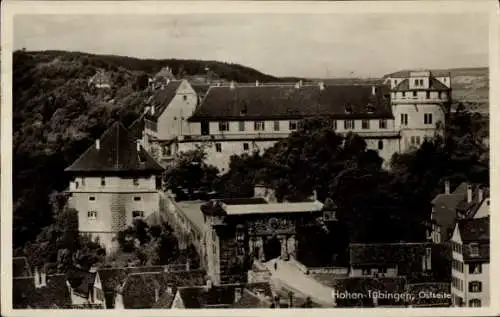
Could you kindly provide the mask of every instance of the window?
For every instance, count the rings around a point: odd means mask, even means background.
[[[349,114],[352,113],[352,105],[348,104],[345,106],[345,113]]]
[[[186,101],[187,99],[187,95],[183,95],[183,100]]]
[[[247,143],[243,143],[243,149],[244,151],[248,151],[249,149],[249,144]]]
[[[428,90],[426,93],[426,98],[429,99],[430,99],[430,93]]]
[[[438,94],[438,98],[441,99],[442,97],[442,92],[439,92]]]
[[[275,122],[274,120],[274,131],[279,131],[280,129],[280,122],[276,120]]]
[[[263,131],[265,130],[265,126],[264,121],[255,121],[254,124],[254,130],[257,131]]]
[[[338,129],[337,128],[337,121],[333,119],[331,119],[330,122],[330,127],[334,130]]]
[[[382,129],[386,129],[387,127],[387,120],[383,119],[380,119],[379,122],[379,128]]]
[[[78,189],[79,187],[79,183],[77,180],[75,183],[75,188]]]
[[[365,269],[367,268],[363,269],[362,270],[362,275],[370,275],[371,274],[371,270],[369,269]]]
[[[417,86],[419,85],[419,80],[417,79],[414,80],[414,85]]]
[[[383,142],[384,141],[380,140],[378,142],[378,149],[381,150],[383,149]]]
[[[88,211],[88,215],[87,213],[89,219],[93,220],[97,218],[97,211]]]
[[[289,130],[297,130],[298,126],[298,121],[292,120],[294,121],[290,121],[289,124]]]
[[[402,97],[405,97],[406,95],[406,93],[404,92],[402,92]]]
[[[417,97],[417,92],[415,91],[413,91],[413,97]]]
[[[472,243],[469,245],[470,251],[470,256],[476,257],[479,256],[479,247],[477,243]]]
[[[225,121],[220,121],[219,124],[219,131],[229,131],[229,122]]]
[[[378,268],[378,273],[386,274],[387,272],[387,268],[383,267],[384,268]]]
[[[344,129],[347,130],[354,129],[355,126],[354,121],[355,120],[345,120],[344,123]]]
[[[432,124],[432,113],[427,113],[425,114],[424,115],[424,124]]]
[[[134,186],[138,186],[139,184],[139,179],[138,178],[134,178],[133,181]]]
[[[415,143],[416,145],[420,145],[420,140],[421,142],[420,137],[421,136],[416,136],[415,139]]]
[[[89,201],[95,201],[95,196],[90,196],[89,199]]]
[[[481,274],[482,272],[482,265],[479,263],[472,263],[470,264],[469,265],[469,274]]]
[[[85,186],[85,177],[82,177],[81,182],[82,186]]]
[[[105,186],[106,184],[106,182],[104,177],[102,177],[101,180],[101,186]]]
[[[239,131],[245,131],[245,121],[239,121]]]
[[[362,120],[362,129],[369,129],[369,120]]]
[[[479,299],[471,299],[469,302],[469,307],[481,307],[481,300]]]
[[[408,125],[408,114],[401,114],[401,125],[405,126]]]
[[[477,293],[482,291],[482,283],[479,281],[471,281],[473,282],[469,282],[469,287],[468,285],[469,291],[470,292]]]
[[[135,196],[134,199],[134,201],[141,201],[141,197],[139,196]]]
[[[215,144],[216,152],[220,152],[219,153],[223,150],[222,149],[221,143],[217,143]]]
[[[144,217],[144,211],[133,211],[132,213],[132,217],[135,218],[140,217]]]

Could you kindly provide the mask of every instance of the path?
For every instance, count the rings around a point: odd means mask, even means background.
[[[333,307],[332,293],[332,289],[322,284],[318,281],[302,272],[296,267],[286,261],[276,259],[265,263],[271,274],[271,279],[276,279],[280,282],[294,289],[300,290],[304,294],[311,297],[312,300],[325,307]],[[275,270],[274,265],[275,261],[277,264],[277,270]]]

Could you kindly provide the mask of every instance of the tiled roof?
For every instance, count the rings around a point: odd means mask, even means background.
[[[88,296],[89,292],[93,288],[95,280],[96,272],[89,272],[82,269],[75,267],[71,267],[66,273],[66,279],[70,284],[74,292],[86,297]]]
[[[198,285],[206,285],[206,272],[202,270],[192,270],[190,271],[164,272],[138,273],[129,274],[121,290],[124,306],[127,309],[152,308],[155,303],[155,288],[158,292],[158,296],[162,296],[168,289],[170,286],[173,295],[178,287]]]
[[[421,256],[425,255],[426,248],[433,246],[429,243],[393,243],[387,244],[381,243],[379,244],[349,244],[350,254],[350,264],[353,266],[377,266],[382,265],[382,266],[402,263],[406,263],[417,260],[421,262]]]
[[[476,218],[460,220],[458,223],[461,238],[463,242],[472,242],[489,241],[490,237],[490,221],[488,217],[480,218],[474,219]]]
[[[175,294],[171,294],[167,292],[166,292],[161,295],[158,300],[152,307],[153,308],[163,309],[167,309],[171,308],[173,301],[175,297]]]
[[[128,131],[130,132],[131,136],[138,140],[142,139],[142,135],[145,127],[145,122],[144,120],[145,114],[143,114],[137,119],[128,127]]]
[[[17,277],[27,277],[31,276],[31,272],[30,267],[28,261],[26,257],[14,257],[13,260],[13,271],[12,275],[14,278]]]
[[[451,283],[420,283],[418,284],[407,284],[407,292],[412,295],[411,300],[409,304],[413,306],[420,307],[449,307],[451,304],[451,298],[447,298],[445,295],[451,294]],[[434,295],[433,297],[423,296],[421,294]],[[441,298],[436,298],[439,296]]]
[[[224,216],[256,214],[285,213],[305,213],[318,212],[323,209],[323,205],[320,201],[304,202],[270,203],[267,203],[264,199],[258,198],[247,199],[242,200],[225,200],[231,204],[227,204],[223,201],[211,201],[202,205],[200,210],[207,215],[219,215]]]
[[[211,87],[200,106],[196,109],[189,121],[210,120],[245,120],[302,119],[308,117],[324,116],[348,118],[393,118],[388,96],[388,86],[377,86],[376,96],[372,95],[372,86],[352,85],[325,85],[322,91],[317,83],[313,85],[304,85],[299,88],[287,85],[263,86],[248,85],[231,87],[227,86]]]
[[[369,292],[375,292],[380,291],[389,294],[404,294],[406,283],[405,278],[401,277],[390,278],[388,277],[382,278],[360,277],[339,278],[332,287],[336,291],[340,293],[346,292],[350,294],[364,294],[364,299],[342,298],[336,298],[336,302],[337,306],[344,307],[361,306],[368,307],[373,305],[373,297],[370,297]],[[378,305],[405,305],[405,299],[397,300],[395,297],[390,299],[378,299]]]
[[[152,98],[150,102],[150,106],[154,106],[155,108],[153,116],[150,111],[146,114],[146,118],[154,120],[157,120],[169,105],[172,100],[176,95],[178,89],[182,81],[180,80],[175,80],[171,81],[161,89],[162,88],[155,90]]]
[[[268,283],[254,283],[256,284],[240,285],[236,285],[232,284],[228,285],[212,286],[210,289],[204,286],[196,287],[187,287],[179,288],[179,293],[186,309],[220,307],[233,308],[251,308],[247,305],[254,304],[259,306],[263,305],[269,307],[270,303],[266,303],[265,297],[267,296],[272,299],[272,293]],[[238,300],[235,299],[235,288],[241,288],[242,293],[242,297]],[[258,292],[262,292],[262,301],[259,297]],[[250,293],[245,295],[245,290]]]
[[[405,71],[400,71],[384,76],[387,78],[406,78],[410,77],[410,73],[413,72],[418,72],[421,70],[403,70]],[[451,76],[451,74],[449,71],[435,70],[431,71],[431,75],[435,77],[444,77]],[[426,70],[422,70],[420,71],[424,71]]]
[[[210,84],[191,84],[191,85],[195,91],[198,95],[199,96],[203,96],[206,94],[210,87]]]
[[[243,292],[242,296],[239,301],[238,301],[233,305],[230,307],[235,309],[240,308],[271,308],[273,304],[272,302],[272,298],[270,299],[266,299],[258,296],[258,295],[251,292],[247,289],[246,288]]]
[[[170,67],[166,66],[167,67],[163,67],[159,72],[154,75],[153,79],[157,80],[160,79],[168,79],[175,80],[175,78]]]
[[[440,91],[447,91],[451,89],[445,85],[435,78],[434,77],[430,77],[429,88],[416,88],[410,89],[409,84],[409,79],[405,79],[398,84],[397,86],[392,89],[392,91],[408,91],[419,90]]]
[[[137,142],[128,130],[121,123],[116,122],[103,134],[99,140],[101,149],[97,149],[95,144],[89,147],[72,165],[65,169],[65,171],[72,172],[113,172],[136,171],[145,171],[159,173],[164,170],[141,145],[139,152],[137,149]]]
[[[71,298],[64,274],[60,274],[56,275],[47,275],[46,280],[46,286],[36,289],[33,277],[27,277],[13,278],[13,309],[31,308],[33,309],[40,308],[53,308],[66,307],[71,304]]]

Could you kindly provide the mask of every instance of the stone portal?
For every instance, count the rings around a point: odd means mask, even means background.
[[[264,250],[264,259],[266,262],[273,259],[280,257],[282,254],[282,244],[280,240],[279,240],[277,236],[270,236],[266,238],[264,238],[263,252]]]

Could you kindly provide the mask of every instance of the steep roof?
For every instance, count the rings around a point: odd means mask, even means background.
[[[28,261],[26,257],[14,257],[13,260],[13,266],[12,270],[13,270],[12,276],[13,278],[18,277],[28,277],[32,275]]]
[[[115,172],[136,171],[160,173],[164,170],[142,146],[137,151],[137,142],[128,130],[121,123],[116,122],[99,138],[99,149],[97,149],[95,144],[89,147],[72,165],[64,170],[68,172]]]
[[[145,114],[143,114],[138,118],[127,128],[130,132],[131,136],[138,140],[142,139],[142,135],[145,127],[145,123],[144,118],[145,118]]]
[[[154,108],[154,115],[149,112],[146,114],[146,118],[156,121],[170,104],[173,99],[176,95],[179,87],[183,80],[175,80],[169,81],[166,85],[159,89],[155,90],[150,101],[150,106]]]
[[[406,78],[410,77],[410,72],[415,72],[415,70],[402,70],[404,71],[400,71],[384,76],[386,78]],[[435,77],[446,77],[451,76],[451,75],[450,71],[444,70],[432,70],[434,71],[430,71],[431,75]],[[416,70],[417,72],[420,70]],[[424,71],[426,70],[421,70]]]
[[[124,306],[127,309],[152,308],[156,302],[155,298],[157,290],[160,297],[166,292],[172,292],[169,294],[173,295],[178,287],[196,285],[204,285],[206,282],[205,278],[206,272],[202,270],[192,270],[188,271],[164,272],[156,272],[134,273],[128,275],[121,290]]]
[[[209,84],[191,84],[191,85],[195,91],[198,95],[199,96],[204,96],[208,91],[211,85]]]
[[[489,242],[490,236],[490,220],[488,216],[483,218],[475,218],[460,220],[458,223],[460,234],[462,241],[466,243],[469,242],[482,242],[486,241]]]
[[[46,275],[46,286],[39,288],[35,288],[35,282],[33,277],[23,277],[13,278],[13,288],[12,292],[13,298],[13,308],[16,309],[30,308],[34,309],[39,308],[55,308],[66,307],[72,303],[69,291],[64,274],[59,274],[55,275]]]
[[[429,88],[416,88],[410,89],[409,84],[409,79],[405,79],[398,84],[397,86],[392,89],[392,91],[415,91],[419,90],[440,91],[448,91],[451,89],[445,85],[435,78],[434,77],[430,77]]]
[[[418,257],[425,255],[426,249],[433,245],[430,243],[388,243],[360,244],[354,243],[349,245],[350,255],[350,264],[354,266],[376,266],[380,265],[384,266],[393,264],[406,263],[413,261]],[[421,261],[421,257],[416,260]]]
[[[210,87],[203,101],[195,111],[189,121],[210,120],[246,120],[301,119],[307,117],[326,116],[348,118],[393,118],[388,95],[388,86],[377,86],[376,94],[372,96],[372,86],[352,85],[324,85],[324,90],[317,84],[313,85],[303,85],[299,88],[288,85],[262,86],[248,85],[235,85],[232,89],[230,86]]]

